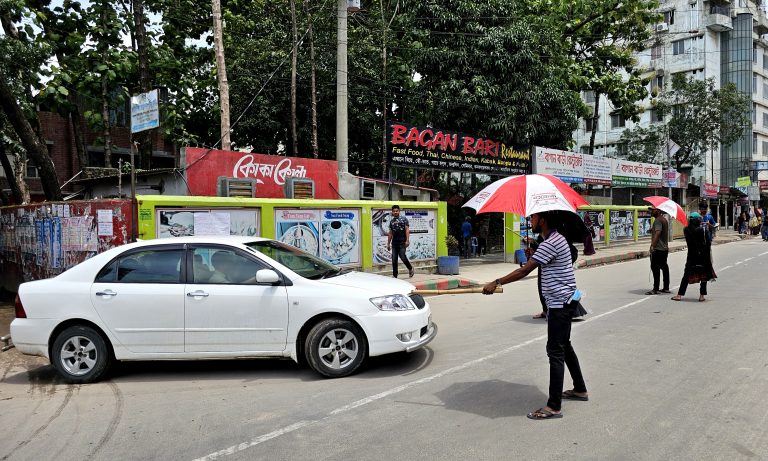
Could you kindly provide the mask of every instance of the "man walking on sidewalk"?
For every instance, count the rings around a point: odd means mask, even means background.
[[[391,250],[393,273],[393,277],[398,278],[398,258],[400,258],[409,271],[409,277],[413,277],[414,270],[406,255],[406,249],[409,245],[410,232],[408,219],[404,216],[400,216],[400,207],[394,204],[391,209],[391,215],[392,217],[390,221],[387,245],[387,249]]]
[[[647,295],[653,295],[661,293],[669,293],[670,280],[669,267],[667,262],[669,250],[668,245],[668,222],[666,218],[660,210],[656,208],[651,208],[651,214],[654,219],[652,231],[652,241],[650,247],[651,270],[653,275],[653,286],[652,290],[645,293]],[[663,289],[659,291],[660,281],[660,271],[663,275]]]
[[[568,242],[557,230],[557,225],[551,213],[544,212],[531,215],[531,224],[534,232],[544,236],[544,240],[539,246],[525,265],[506,275],[483,286],[483,293],[489,295],[495,292],[496,287],[522,279],[537,267],[541,267],[541,280],[542,292],[548,308],[547,339],[546,348],[550,366],[549,398],[545,406],[529,413],[528,418],[537,420],[563,417],[561,407],[563,399],[587,401],[588,395],[578,359],[570,341],[571,324],[578,302],[575,295],[577,291],[570,250]],[[563,386],[565,366],[567,367],[573,380],[574,388],[563,392]]]

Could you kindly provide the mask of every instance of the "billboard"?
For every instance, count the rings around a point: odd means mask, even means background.
[[[531,153],[525,148],[516,148],[505,144],[497,140],[433,128],[416,126],[400,122],[388,121],[387,126],[387,148],[388,160],[391,165],[419,168],[469,172],[483,174],[507,176],[531,173]]]
[[[131,133],[135,133],[159,127],[158,90],[153,90],[147,93],[144,93],[131,97]]]

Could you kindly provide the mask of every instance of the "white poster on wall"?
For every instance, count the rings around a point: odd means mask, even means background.
[[[317,210],[275,209],[275,233],[276,239],[282,242],[293,246],[316,256],[320,256],[320,238],[319,223],[320,211]]]
[[[400,214],[408,219],[410,232],[410,244],[406,251],[406,255],[410,261],[434,260],[436,256],[436,210],[403,209]],[[390,209],[372,209],[373,264],[384,264],[391,263],[392,259],[391,251],[387,249],[387,244],[389,228],[389,223],[392,218]]]
[[[193,209],[182,208],[178,209],[165,209],[157,211],[156,223],[156,238],[162,238],[199,235],[229,235],[260,236],[260,209],[241,209],[237,210],[221,209]]]
[[[338,210],[326,210],[322,211],[321,230],[321,247],[320,256],[331,263],[341,265],[359,265],[361,259],[360,230],[360,211],[356,209],[340,209]]]

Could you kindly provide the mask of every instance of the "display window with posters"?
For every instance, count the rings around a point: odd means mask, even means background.
[[[638,211],[638,237],[641,238],[646,237],[650,237],[652,233],[651,228],[651,216],[650,211],[644,211],[640,210],[642,211]]]
[[[410,244],[405,253],[410,261],[417,261],[434,260],[436,256],[436,210],[414,209],[401,209],[401,216],[408,218],[410,233]],[[389,226],[391,219],[391,209],[372,209],[373,264],[389,264],[392,259],[391,251],[387,249]]]
[[[604,211],[580,211],[578,213],[581,217],[594,240],[603,240],[605,237],[605,232]]]
[[[630,210],[623,210],[619,211],[610,211],[610,240],[626,240],[633,239],[633,225],[634,213]]]
[[[184,236],[219,235],[261,236],[260,221],[260,209],[241,210],[237,209],[200,209],[178,208],[176,209],[158,209],[156,219],[156,238],[163,238]]]
[[[322,210],[302,209],[276,209],[275,214],[275,235],[277,240],[293,246],[340,266],[360,266],[361,262],[360,221],[360,209],[326,209]]]

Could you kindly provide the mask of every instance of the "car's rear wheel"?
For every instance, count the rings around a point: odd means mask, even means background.
[[[364,333],[360,327],[353,322],[341,319],[326,319],[319,322],[310,330],[305,345],[305,353],[307,361],[312,369],[325,377],[333,378],[348,376],[358,369],[367,355],[367,343]]]
[[[65,329],[55,339],[52,350],[51,361],[56,370],[70,383],[87,383],[97,381],[105,375],[111,365],[112,359],[110,351],[102,335],[92,328],[82,325],[75,325]]]

